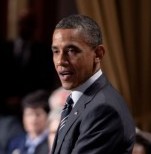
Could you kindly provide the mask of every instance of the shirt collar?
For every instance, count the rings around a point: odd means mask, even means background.
[[[73,105],[74,107],[76,103],[81,96],[87,88],[93,84],[102,74],[101,68],[99,71],[98,71],[85,82],[81,85],[74,89],[71,93],[71,98],[73,99],[74,105]]]
[[[44,131],[44,132],[35,138],[33,139],[32,140],[28,134],[26,137],[26,145],[28,146],[32,145],[30,146],[36,146],[42,142],[48,135],[48,133],[49,133],[47,129]]]

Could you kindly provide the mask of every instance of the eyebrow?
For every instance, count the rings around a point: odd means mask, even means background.
[[[75,45],[71,44],[67,45],[63,48],[79,48]],[[52,45],[51,48],[52,50],[57,49],[59,48],[57,47]]]

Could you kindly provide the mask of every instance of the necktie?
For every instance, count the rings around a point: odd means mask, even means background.
[[[67,99],[67,100],[62,112],[61,116],[61,120],[59,130],[60,132],[62,129],[65,125],[65,124],[70,112],[71,112],[73,103],[74,103],[71,97],[69,95]]]

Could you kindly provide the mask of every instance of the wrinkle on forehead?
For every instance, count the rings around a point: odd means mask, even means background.
[[[86,43],[82,34],[80,30],[78,29],[57,29],[54,31],[52,43],[52,47],[57,47],[59,45],[64,46],[68,46],[74,44],[75,46],[78,42],[82,43],[80,42]]]

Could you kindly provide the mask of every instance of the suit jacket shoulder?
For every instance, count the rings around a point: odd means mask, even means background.
[[[59,138],[55,140],[54,145],[52,152],[54,154],[93,154],[102,154],[100,153],[109,154],[117,153],[120,154],[130,154],[133,146],[135,133],[134,124],[131,116],[128,110],[125,102],[118,92],[113,88],[104,75],[102,75],[94,84],[89,87],[78,101],[73,109],[70,114],[67,121],[62,133]]]

